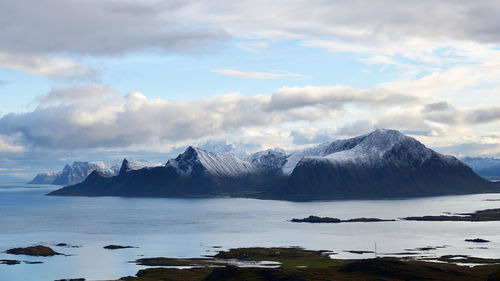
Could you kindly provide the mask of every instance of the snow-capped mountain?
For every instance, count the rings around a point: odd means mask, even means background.
[[[62,172],[63,171],[59,171],[55,172],[45,172],[37,174],[28,184],[52,184],[61,176]]]
[[[500,159],[494,158],[471,157],[466,157],[461,159],[464,163],[471,167],[477,174],[483,177],[490,179],[500,179]]]
[[[243,177],[255,173],[254,168],[250,163],[239,159],[232,154],[217,154],[193,147],[189,146],[184,153],[180,154],[177,158],[169,160],[166,165],[166,167],[170,167],[176,170],[178,174],[186,177],[193,176],[198,176],[206,173],[215,177]]]
[[[313,156],[322,157],[336,152],[345,150],[350,149],[353,147],[367,136],[361,136],[355,138],[344,140],[339,140],[328,143],[321,144],[315,147],[310,148],[300,151],[295,152],[289,155],[286,160],[282,168],[282,173],[286,175],[290,175],[300,161],[304,158],[309,156]]]
[[[330,146],[330,150],[325,156],[306,156],[300,161],[327,161],[332,164],[365,166],[380,165],[390,162],[394,165],[399,166],[412,166],[419,165],[432,157],[436,157],[443,161],[453,164],[458,164],[459,162],[455,157],[442,155],[427,148],[422,144],[413,138],[404,135],[397,131],[391,130],[377,130],[369,134],[356,138],[343,141],[334,142],[335,147]]]
[[[288,158],[287,153],[283,149],[278,148],[274,149],[270,149],[263,151],[257,152],[253,154],[248,158],[253,167],[259,171],[269,174],[275,173],[277,171],[281,169],[286,162]]]
[[[65,165],[62,171],[40,173],[28,184],[44,184],[67,185],[75,184],[82,181],[94,170],[98,171],[109,177],[118,175],[121,167],[121,162],[117,161],[111,162],[105,162],[100,161],[96,162],[75,162],[71,165]],[[140,169],[147,166],[156,166],[162,164],[132,160],[128,161],[129,169],[132,170]]]
[[[272,199],[301,200],[344,198],[364,198],[421,196],[472,193],[496,190],[496,186],[475,174],[470,168],[454,157],[442,155],[426,147],[416,140],[393,130],[377,130],[369,134],[345,140],[339,140],[287,155],[285,151],[278,149],[256,152],[243,161],[231,153],[219,154],[190,146],[176,158],[169,160],[165,166],[137,170],[129,169],[128,161],[123,161],[119,176],[109,177],[96,169],[84,182],[55,191],[50,195],[129,196],[191,197],[230,196],[247,196]]]
[[[297,200],[310,199],[344,198],[369,197],[397,197],[472,193],[491,188],[490,183],[478,176],[467,166],[454,157],[442,155],[428,148],[413,138],[404,135],[397,131],[391,130],[377,130],[369,134],[347,140],[337,141],[316,151],[319,155],[305,156],[297,163],[286,183],[269,193],[271,197]]]

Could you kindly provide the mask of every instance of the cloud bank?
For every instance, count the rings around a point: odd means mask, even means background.
[[[111,89],[93,84],[85,86],[80,85],[67,89],[55,89],[40,99],[43,103],[32,112],[24,113],[11,113],[0,118],[0,135],[19,134],[29,145],[55,149],[68,149],[110,147],[124,147],[159,142],[184,142],[243,128],[267,127],[284,123],[301,121],[312,122],[336,119],[342,116],[346,111],[345,106],[356,105],[375,107],[381,107],[395,103],[406,104],[414,103],[417,98],[396,93],[387,93],[381,94],[375,91],[366,91],[343,87],[305,87],[281,88],[271,95],[244,96],[237,94],[228,94],[195,101],[185,101],[162,99],[149,99],[141,93],[131,93],[123,97],[110,95]]]

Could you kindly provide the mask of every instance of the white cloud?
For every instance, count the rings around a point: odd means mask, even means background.
[[[115,92],[115,90],[107,86],[105,86],[95,83],[90,84],[79,84],[66,88],[55,88],[51,90],[48,94],[41,96],[37,99],[43,105],[49,105],[55,103],[61,102],[66,103],[91,99],[100,99],[106,97]]]
[[[248,52],[255,53],[261,52],[261,51],[270,47],[271,46],[271,42],[270,41],[262,40],[253,40],[249,41],[245,41],[239,42],[235,45],[242,49]]]
[[[151,143],[166,142],[176,143],[194,140],[244,128],[268,128],[273,125],[300,121],[313,122],[340,118],[345,112],[344,107],[352,104],[361,106],[380,107],[396,103],[405,104],[415,102],[415,98],[399,94],[384,93],[375,91],[367,92],[350,88],[336,87],[327,87],[281,88],[271,95],[257,95],[248,97],[237,94],[222,95],[191,102],[162,99],[149,99],[140,93],[131,93],[124,97],[118,96],[106,96],[102,98],[81,99],[85,96],[85,90],[89,91],[89,95],[96,95],[93,91],[106,95],[110,90],[93,84],[88,87],[80,86],[76,88],[54,90],[45,97],[50,100],[56,99],[64,102],[43,104],[31,112],[20,114],[8,114],[0,118],[0,134],[21,134],[28,143],[41,147],[60,148],[124,147]]]
[[[75,1],[55,0],[38,1],[18,0],[16,1],[0,1],[0,39],[0,52],[23,54],[50,54],[117,55],[140,50],[157,50],[167,52],[188,52],[194,49],[202,49],[211,44],[225,40],[227,36],[223,29],[207,24],[201,25],[194,19],[180,19],[175,15],[181,13],[183,9],[188,8],[186,1],[164,1],[158,0],[134,1],[118,1],[114,0],[94,1],[79,0]]]
[[[274,79],[291,77],[302,78],[308,77],[301,74],[299,74],[281,71],[265,72],[247,72],[230,69],[213,69],[212,72],[217,73],[223,75],[239,78],[252,79]]]
[[[78,64],[70,60],[62,58],[42,55],[18,54],[0,53],[0,68],[6,68],[21,71],[33,75],[39,75],[48,76],[54,78],[85,78],[90,79],[97,74],[96,70],[89,67]]]
[[[7,136],[1,135],[0,136],[0,153],[20,153],[25,151],[25,147],[21,145],[15,143],[15,139],[16,138]]]

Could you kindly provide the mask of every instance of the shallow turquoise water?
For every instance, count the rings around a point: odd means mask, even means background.
[[[373,254],[358,255],[348,253],[343,250],[373,250],[376,242],[378,254],[401,252],[408,248],[449,245],[445,248],[426,252],[428,256],[451,254],[467,254],[475,256],[500,258],[500,222],[413,222],[407,221],[363,223],[322,224],[290,223],[288,219],[313,215],[337,217],[343,219],[361,217],[394,218],[423,215],[437,215],[447,212],[463,213],[490,208],[500,208],[500,201],[484,201],[484,199],[500,199],[500,194],[488,194],[436,197],[402,200],[360,200],[313,202],[299,202],[226,198],[202,199],[125,198],[109,197],[90,198],[84,197],[49,197],[44,195],[56,187],[27,188],[23,186],[0,186],[0,259],[13,259],[45,262],[41,264],[0,265],[0,280],[49,280],[84,277],[90,280],[107,280],[135,274],[141,267],[127,262],[142,257],[162,256],[177,257],[194,257],[215,253],[213,246],[221,246],[225,249],[235,247],[266,246],[300,246],[310,249],[325,249],[337,252],[336,257],[343,258],[373,257]],[[4,253],[8,248],[44,244],[70,256],[61,256],[41,258],[9,255]],[[109,244],[132,245],[140,248],[117,250],[106,250],[101,247]],[[493,242],[481,245],[465,242],[464,238],[485,238]],[[55,247],[61,242],[82,247],[77,248]],[[489,249],[479,249],[479,245]]]

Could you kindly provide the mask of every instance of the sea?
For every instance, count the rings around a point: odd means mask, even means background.
[[[287,247],[296,246],[314,250],[328,250],[334,252],[331,258],[350,259],[371,258],[375,256],[396,256],[413,252],[419,257],[437,257],[449,254],[456,254],[487,258],[500,258],[500,222],[431,222],[398,220],[402,217],[413,216],[465,213],[492,208],[500,208],[500,194],[484,194],[385,200],[353,200],[298,202],[233,198],[182,199],[162,198],[76,197],[56,197],[44,195],[60,186],[16,185],[0,185],[0,259],[21,260],[22,264],[12,265],[0,264],[0,281],[11,281],[54,280],[70,278],[84,278],[88,280],[115,280],[125,276],[132,276],[145,267],[134,264],[134,260],[147,257],[198,257],[214,255],[219,251],[240,247]],[[310,215],[325,216],[343,219],[366,217],[397,220],[386,222],[363,222],[327,224],[292,223],[291,218],[303,218]],[[5,253],[8,248],[46,245],[65,255],[49,257],[18,256]],[[136,247],[127,249],[107,250],[102,247],[112,244]],[[471,238],[483,238],[492,242],[479,244],[464,241]],[[364,254],[356,254],[348,251],[369,251]],[[425,250],[413,250],[421,247],[437,247]],[[55,246],[60,243],[67,243],[65,247]],[[25,262],[43,262],[38,264],[30,264]]]

